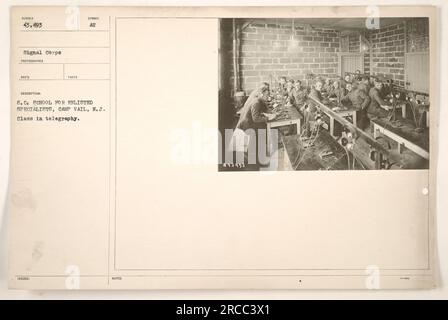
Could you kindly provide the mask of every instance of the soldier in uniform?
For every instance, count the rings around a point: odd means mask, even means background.
[[[279,78],[279,80],[277,88],[277,94],[279,94],[284,97],[285,96],[287,96],[287,81],[286,77],[283,76]]]
[[[377,78],[375,76],[371,75],[369,77],[369,83],[370,87],[373,87],[375,83],[376,80],[377,82]],[[369,91],[370,93],[370,90]]]
[[[297,108],[301,108],[304,104],[306,102],[307,94],[307,89],[304,87],[302,87],[302,83],[301,80],[296,80],[295,85],[293,91],[294,103]]]
[[[269,85],[266,83],[262,83],[260,87],[253,92],[247,100],[243,107],[241,111],[240,118],[237,124],[236,128],[243,130],[263,128],[268,120],[267,109],[267,101],[269,93]]]
[[[348,93],[342,98],[342,101],[349,101],[355,107],[357,111],[356,110],[357,116],[356,114],[357,121],[356,125],[363,130],[367,128],[369,124],[369,120],[367,116],[367,109],[369,105],[370,101],[369,96],[365,92],[365,91],[359,88],[353,88],[353,84],[347,84],[346,88]]]
[[[381,91],[380,89],[381,96],[383,99],[387,97],[392,91],[393,81],[392,79],[387,79],[383,85]]]
[[[360,83],[358,84],[358,88],[362,90],[368,95],[369,95],[370,89],[370,84],[369,77],[367,76],[362,76],[360,80]]]
[[[346,85],[349,83],[352,84],[352,79],[350,75],[351,74],[346,74],[344,78],[345,83],[344,86],[346,89]]]
[[[287,95],[286,99],[286,103],[289,104],[289,105],[293,103],[294,98],[293,94],[294,86],[294,81],[293,79],[289,79],[286,84],[286,91]]]
[[[370,119],[379,117],[383,117],[387,116],[387,113],[382,106],[384,107],[388,105],[387,104],[383,99],[381,96],[382,82],[378,80],[377,79],[374,83],[374,87],[371,88],[369,92],[370,102],[369,106],[367,110]]]
[[[332,89],[332,85],[331,80],[330,78],[327,78],[326,77],[325,82],[323,86],[323,91],[327,93],[328,95]]]
[[[268,90],[268,92],[270,87],[268,82],[262,82],[259,87],[253,90],[250,94],[245,103],[245,104],[241,110],[242,111],[245,105],[251,102],[251,100],[257,99],[260,94],[260,91]]]
[[[311,129],[315,127],[316,116],[319,110],[319,106],[312,100],[310,99],[307,104],[303,110],[304,120],[305,124],[304,125],[305,135],[310,137]],[[322,80],[318,79],[315,83],[310,92],[309,97],[314,99],[319,102],[323,102],[323,98],[321,93],[323,85]]]
[[[231,145],[233,145],[236,140],[237,147],[236,148],[238,152],[242,152],[242,144],[244,144],[250,152],[254,151],[257,153],[249,155],[245,154],[245,162],[252,159],[258,164],[260,164],[257,148],[258,148],[258,135],[264,132],[258,129],[266,129],[266,123],[269,121],[274,119],[276,115],[268,112],[267,107],[267,100],[270,92],[268,83],[262,83],[253,93],[244,105],[241,111],[240,117],[233,135]],[[250,134],[249,129],[253,129],[256,136]],[[249,142],[247,145],[246,140],[249,135]]]
[[[322,93],[323,84],[321,80],[317,80],[314,85],[311,89],[309,96],[311,98],[313,98],[320,102],[323,100]],[[316,111],[318,107],[317,104],[312,101],[309,102],[309,107],[311,112],[315,112]]]
[[[342,101],[341,100],[345,95],[345,90],[341,85],[341,81],[339,80],[335,80],[333,83],[333,85],[331,90],[329,94],[329,98],[335,97],[337,99],[338,103]]]

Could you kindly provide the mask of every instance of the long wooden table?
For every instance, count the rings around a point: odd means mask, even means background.
[[[367,133],[360,129],[355,125],[351,123],[346,119],[321,102],[311,97],[309,99],[318,105],[323,112],[329,116],[333,117],[340,123],[349,129],[352,133],[356,139],[361,138],[367,142],[370,148],[375,151],[380,155],[375,158],[379,159],[375,162],[375,169],[380,169],[381,165],[379,160],[384,156],[389,158],[390,153],[388,149],[383,146],[377,141]]]
[[[341,103],[342,109],[339,110],[335,110],[336,113],[342,117],[345,118],[351,117],[352,121],[351,121],[356,127],[357,119],[356,114],[356,110],[351,103]],[[331,136],[335,137],[335,119],[332,115],[328,114],[328,115],[330,119],[329,129]],[[338,107],[338,103],[334,101],[326,101],[326,103],[325,103],[328,107],[332,109],[336,107]]]
[[[312,147],[303,148],[304,141],[301,140],[299,135],[282,136],[282,141],[285,151],[284,164],[285,170],[348,170],[347,154],[343,147],[324,129],[321,127]],[[331,151],[332,155],[322,156],[320,155],[329,151]]]
[[[424,113],[425,115],[425,126],[428,127],[430,126],[429,109],[429,105],[421,105],[414,111],[419,113],[418,117],[420,117],[420,113]],[[408,116],[407,111],[407,103],[405,102],[399,102],[395,107],[396,109],[400,109],[401,110],[401,114],[403,119],[407,119]],[[379,106],[382,108],[387,111],[389,111],[393,110],[393,106],[389,105],[384,105],[386,106]]]
[[[293,106],[285,106],[287,105],[281,107],[287,116],[287,118],[281,119],[276,119],[267,122],[267,151],[269,155],[271,151],[271,139],[272,129],[284,126],[291,125],[295,125],[297,129],[297,134],[301,134],[301,126],[303,117],[299,111]]]
[[[413,132],[412,127],[408,126],[404,123],[402,127],[395,127],[388,121],[385,119],[380,118],[376,119],[372,119],[371,121],[374,127],[374,137],[375,139],[381,134],[385,135],[398,143],[398,149],[401,153],[402,148],[405,147],[410,150],[414,152],[425,159],[429,160],[429,136],[428,132],[419,133]]]
[[[402,114],[402,118],[405,119],[406,119],[407,115],[406,104],[403,102],[399,102],[401,103],[397,103],[397,106],[396,104],[395,109],[400,109]],[[380,107],[389,112],[389,111],[393,110],[393,106],[389,105],[380,105]]]

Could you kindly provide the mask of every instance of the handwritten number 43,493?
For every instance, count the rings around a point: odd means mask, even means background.
[[[38,29],[42,28],[43,24],[40,22],[35,22],[31,23],[29,22],[25,22],[23,25],[24,28],[29,29]]]

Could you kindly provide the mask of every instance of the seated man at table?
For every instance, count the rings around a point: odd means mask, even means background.
[[[320,102],[323,102],[322,91],[323,85],[322,80],[318,79],[314,84],[314,85],[311,89],[309,96],[310,98],[314,98],[316,100]],[[311,110],[315,111],[318,107],[318,105],[312,101],[310,101],[309,104],[311,107],[310,111]]]
[[[307,89],[304,87],[302,87],[302,83],[301,80],[297,80],[296,79],[295,84],[293,91],[293,95],[294,101],[293,100],[294,105],[298,108],[300,108],[305,104],[307,96]]]
[[[383,83],[382,89],[380,90],[381,96],[383,99],[387,97],[392,91],[393,81],[392,79],[386,79]]]
[[[293,102],[294,96],[293,98],[294,85],[294,81],[293,79],[289,79],[286,84],[286,91],[287,95],[286,100],[287,105],[291,105]]]
[[[352,78],[350,74],[346,74],[344,78],[345,83],[344,86],[345,88],[347,84],[350,83],[351,85],[352,81],[353,83]]]
[[[327,93],[328,95],[332,89],[332,85],[331,80],[330,78],[326,78],[325,81],[324,86],[323,84],[323,89],[322,91]]]
[[[266,123],[269,119],[270,115],[267,115],[267,101],[269,94],[269,84],[263,82],[258,88],[254,90],[249,97],[241,110],[240,117],[238,122],[236,128],[243,130],[243,131],[250,128],[255,129],[264,128]]]
[[[363,130],[369,126],[369,120],[367,116],[367,107],[369,106],[370,100],[369,96],[360,88],[353,88],[353,84],[347,84],[346,88],[348,93],[342,98],[342,101],[350,102],[357,111],[356,112],[357,123],[354,125],[356,125]]]
[[[318,104],[311,99],[309,99],[307,104],[302,110],[304,118],[304,132],[305,136],[310,136],[313,128],[314,130],[316,116],[320,108],[319,108]],[[323,85],[322,80],[318,79],[315,83],[310,92],[309,97],[314,99],[319,102],[323,102],[323,98],[321,93]]]
[[[382,82],[378,80],[377,79],[374,83],[374,87],[371,88],[369,92],[370,102],[369,106],[367,110],[369,118],[372,119],[380,117],[385,117],[387,116],[387,112],[384,108],[388,105],[387,104],[383,99],[381,96]]]
[[[243,109],[245,104],[246,104],[250,101],[254,99],[257,99],[260,94],[260,91],[265,89],[269,90],[270,88],[270,87],[269,83],[265,82],[263,82],[257,87],[259,88],[254,89],[250,94],[248,98],[247,98],[245,103],[241,109],[241,112]]]
[[[369,77],[367,76],[362,76],[358,85],[358,88],[362,90],[368,95],[369,95],[370,89],[370,84]]]
[[[278,83],[276,91],[278,95],[279,94],[283,96],[287,96],[287,81],[286,77],[282,76],[281,78],[280,76]]]
[[[345,89],[341,86],[341,82],[340,80],[335,80],[333,83],[331,91],[330,89],[329,97],[330,99],[335,98],[338,103],[340,103],[342,98],[345,96]]]

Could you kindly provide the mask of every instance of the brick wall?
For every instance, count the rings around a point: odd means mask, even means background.
[[[372,45],[372,60],[371,73],[377,75],[391,77],[397,85],[404,86],[404,73],[405,37],[405,32],[404,23],[393,25],[377,30],[371,31],[370,38]]]
[[[284,20],[280,19],[274,23],[272,19],[268,20],[259,19],[250,24],[241,34],[240,59],[240,77],[242,89],[248,93],[256,87],[262,81],[274,81],[280,76],[296,79],[305,79],[305,75],[309,73],[333,78],[338,76],[338,53],[340,49],[340,34],[337,30],[318,28],[307,28],[300,25],[296,25],[293,33],[290,19]],[[370,52],[366,52],[364,56],[364,72],[376,75],[391,77],[397,85],[404,86],[405,74],[405,52],[424,52],[429,50],[429,27],[427,18],[413,18],[401,23],[371,31],[365,35],[372,45],[372,61],[370,57]],[[360,48],[359,38],[356,34],[348,38],[348,48],[350,52],[359,52]],[[231,89],[233,81],[232,50],[231,45],[228,49],[229,72],[228,79]],[[227,43],[231,44],[232,38],[231,30],[227,29],[224,33]]]
[[[370,56],[370,52],[368,51],[364,53],[364,73],[366,74],[370,74],[371,70]]]
[[[338,71],[339,35],[335,30],[314,28],[308,30],[303,26],[296,26],[293,33],[290,20],[280,23],[275,23],[259,21],[254,22],[243,31],[241,35],[240,60],[240,76],[242,89],[248,93],[256,87],[262,81],[274,81],[280,76],[285,76],[289,78],[304,80],[307,73],[335,78]],[[233,73],[229,81],[233,82]],[[233,54],[230,49],[229,54]]]
[[[360,42],[359,35],[357,34],[351,34],[353,35],[349,35],[348,40],[349,40],[349,44],[348,51],[350,52],[354,52],[359,53],[360,51]]]

